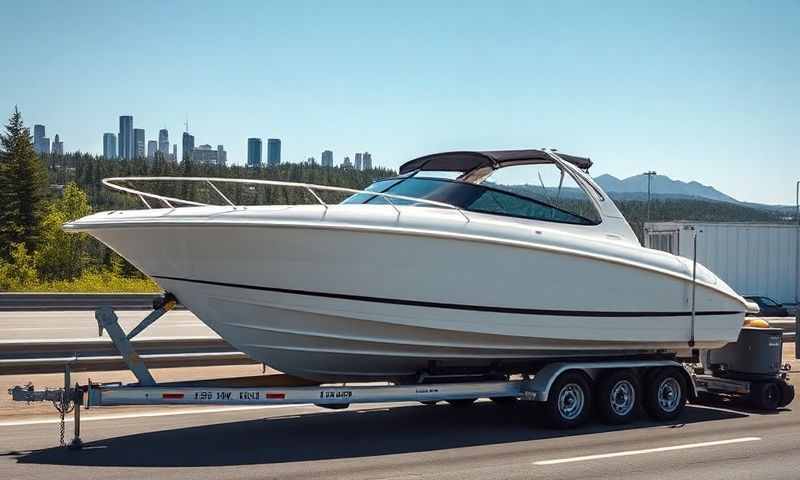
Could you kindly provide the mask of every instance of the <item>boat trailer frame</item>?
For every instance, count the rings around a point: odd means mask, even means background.
[[[367,384],[297,385],[296,381],[287,385],[261,386],[241,386],[242,378],[158,384],[143,361],[129,341],[175,306],[176,300],[170,293],[154,303],[154,309],[128,335],[123,331],[113,310],[109,307],[102,307],[95,312],[100,335],[105,330],[138,382],[133,384],[89,382],[85,385],[72,384],[70,364],[65,364],[63,388],[36,390],[32,384],[8,389],[13,400],[25,402],[51,401],[60,414],[60,444],[65,447],[64,432],[65,414],[74,414],[74,429],[72,441],[66,447],[77,451],[82,448],[80,416],[81,408],[130,405],[313,405],[333,409],[347,408],[350,404],[413,401],[427,403],[442,401],[470,401],[478,398],[505,399],[518,399],[524,401],[546,402],[552,385],[561,374],[568,371],[580,371],[594,380],[603,370],[669,367],[677,367],[685,374],[688,399],[694,399],[698,395],[694,377],[682,363],[666,359],[639,360],[555,362],[546,365],[533,376],[523,375],[521,379],[488,380],[455,382],[432,376],[420,377],[425,383],[399,385],[387,384]],[[251,378],[288,377],[284,375],[265,375]]]

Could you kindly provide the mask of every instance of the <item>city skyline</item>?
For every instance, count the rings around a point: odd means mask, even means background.
[[[296,162],[325,150],[350,154],[368,149],[379,164],[394,168],[414,157],[440,151],[555,147],[564,152],[593,158],[592,174],[625,177],[651,170],[717,187],[740,200],[787,204],[794,202],[795,153],[800,147],[797,79],[800,75],[800,37],[795,33],[800,6],[797,2],[754,3],[745,1],[655,4],[627,1],[610,4],[547,4],[511,1],[499,7],[477,2],[442,1],[432,5],[412,1],[407,5],[238,2],[234,5],[211,4],[195,9],[181,3],[97,4],[83,10],[58,2],[9,4],[4,11],[7,37],[25,39],[9,51],[0,102],[10,112],[18,104],[28,124],[43,123],[65,140],[65,149],[102,152],[102,132],[116,132],[117,115],[131,111],[149,135],[166,126],[177,145],[187,116],[198,143],[225,144],[229,163],[245,164],[248,136],[281,138],[283,161]],[[120,52],[130,52],[133,37],[137,52],[164,52],[171,67],[155,74],[135,62],[119,62]],[[756,161],[741,152],[756,152],[770,163]],[[215,25],[216,36],[196,27],[200,24]]]

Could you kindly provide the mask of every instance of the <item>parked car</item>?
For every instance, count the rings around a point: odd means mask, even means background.
[[[787,309],[781,304],[766,296],[745,296],[744,298],[757,304],[761,311],[755,316],[772,317],[784,317],[789,316]]]

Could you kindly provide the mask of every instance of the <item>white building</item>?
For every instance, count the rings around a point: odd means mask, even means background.
[[[690,259],[694,256],[693,235],[697,231],[697,261],[715,273],[741,295],[764,295],[783,303],[797,303],[800,286],[800,276],[798,260],[798,250],[800,235],[800,227],[794,224],[734,223],[710,223],[686,221],[645,223],[645,246],[682,256]]]
[[[191,160],[197,163],[218,165],[223,166],[226,164],[227,154],[222,145],[218,145],[217,149],[213,149],[211,145],[205,144],[191,150]]]

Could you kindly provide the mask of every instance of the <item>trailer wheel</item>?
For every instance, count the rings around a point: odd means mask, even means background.
[[[795,395],[795,389],[794,385],[788,383],[783,379],[779,384],[781,391],[781,400],[778,407],[785,407],[791,403],[794,399]]]
[[[548,395],[548,400],[541,405],[542,419],[547,426],[554,428],[565,429],[578,427],[588,419],[591,407],[591,390],[589,382],[582,373],[575,371],[567,371],[559,376],[550,388]]]
[[[687,397],[687,387],[684,375],[675,368],[659,368],[646,377],[645,389],[645,407],[652,419],[659,420],[671,420],[679,416],[683,412]]]
[[[477,399],[475,397],[470,399],[464,399],[446,400],[447,403],[454,407],[459,408],[466,408],[472,406]]]
[[[638,414],[641,394],[641,388],[637,376],[630,370],[614,370],[603,376],[598,384],[595,392],[597,410],[604,422],[611,424],[621,424],[633,421]]]
[[[750,397],[751,402],[757,409],[767,411],[776,410],[781,403],[781,389],[778,383],[770,381],[771,382],[765,382],[753,383],[751,388]]]

